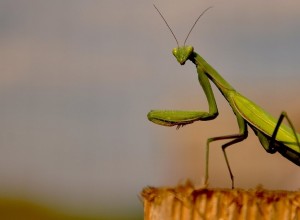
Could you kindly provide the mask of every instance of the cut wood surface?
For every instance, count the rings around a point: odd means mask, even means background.
[[[294,219],[300,219],[300,191],[268,190],[259,187],[247,190],[241,189],[200,188],[195,188],[191,182],[187,181],[185,184],[174,187],[163,187],[159,188],[153,187],[146,187],[141,194],[143,199],[144,209],[144,220],[208,220],[212,219],[233,220],[243,220],[247,219],[254,220],[265,219],[263,220],[276,219],[283,220]]]

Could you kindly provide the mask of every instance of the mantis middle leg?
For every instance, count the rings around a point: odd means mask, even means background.
[[[239,115],[237,115],[237,119],[239,128],[239,133],[237,134],[228,135],[215,137],[210,138],[207,140],[206,149],[206,162],[205,167],[206,165],[205,174],[205,185],[207,185],[209,176],[208,174],[209,172],[209,149],[210,143],[216,141],[221,140],[232,139],[234,140],[229,141],[229,142],[222,145],[222,149],[226,163],[230,176],[232,183],[232,188],[234,188],[234,177],[230,167],[229,162],[225,149],[230,146],[237,143],[242,141],[247,138],[248,134],[247,127],[247,125],[244,119]]]

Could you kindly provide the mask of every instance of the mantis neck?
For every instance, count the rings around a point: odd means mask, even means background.
[[[198,54],[195,52],[193,52],[190,57],[189,59],[196,65],[198,74],[200,74],[204,72],[207,76],[217,87],[223,95],[228,94],[227,92],[231,90],[232,91],[236,90],[235,89],[211,66]]]

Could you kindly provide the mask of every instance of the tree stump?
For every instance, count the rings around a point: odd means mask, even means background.
[[[267,190],[260,187],[248,190],[241,189],[197,188],[188,180],[185,184],[177,186],[173,188],[169,187],[163,187],[159,188],[151,187],[146,187],[141,194],[143,199],[144,209],[144,220],[209,220],[213,219],[232,220],[243,220],[278,219],[282,220],[295,219],[300,219],[300,191]]]

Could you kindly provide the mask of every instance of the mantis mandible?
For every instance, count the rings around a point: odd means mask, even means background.
[[[227,167],[229,172],[232,184],[232,188],[234,188],[234,178],[225,149],[230,146],[246,139],[248,135],[248,125],[254,132],[264,149],[269,153],[273,154],[279,152],[281,155],[300,167],[300,145],[299,143],[300,135],[296,133],[295,129],[286,112],[282,112],[277,120],[256,104],[238,92],[210,65],[198,54],[195,52],[193,47],[185,44],[191,32],[200,18],[210,7],[203,11],[197,19],[190,30],[184,42],[184,46],[179,46],[177,39],[169,25],[156,6],[154,6],[168,27],[176,41],[177,47],[173,49],[172,53],[180,64],[184,65],[187,60],[190,60],[196,67],[198,75],[198,79],[207,99],[209,107],[208,112],[204,111],[165,110],[153,110],[149,112],[147,116],[150,121],[157,124],[165,126],[176,126],[179,128],[185,125],[190,124],[196,121],[205,121],[215,119],[218,115],[218,110],[214,95],[209,81],[213,82],[218,89],[227,101],[236,117],[239,129],[239,131],[235,134],[213,137],[207,139],[206,146],[205,177],[205,185],[208,186],[209,172],[209,147],[212,142],[220,140],[231,140],[222,145],[222,149]],[[289,126],[282,123],[285,117]]]

